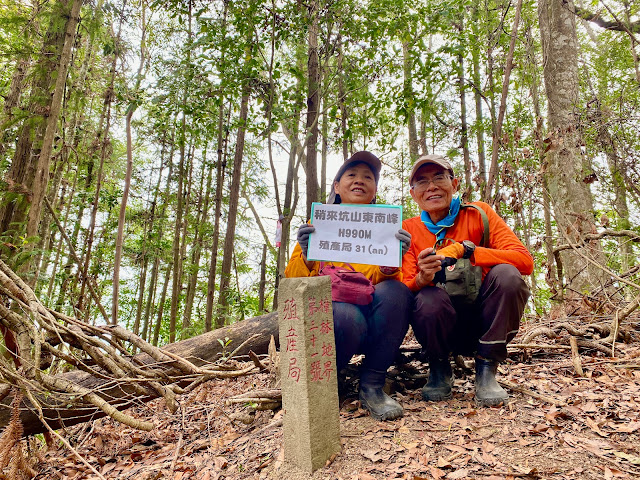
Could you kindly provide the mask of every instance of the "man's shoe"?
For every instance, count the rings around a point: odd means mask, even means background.
[[[370,412],[371,416],[378,420],[391,420],[399,418],[403,416],[403,409],[400,404],[385,393],[381,387],[360,386],[359,397],[362,406]]]
[[[498,383],[495,377],[497,370],[498,362],[479,358],[476,358],[476,378],[475,383],[476,391],[475,400],[477,405],[483,407],[494,406],[507,403],[509,398],[508,394]]]
[[[448,358],[445,359],[430,359],[429,362],[430,371],[428,383],[422,389],[422,395],[425,401],[441,401],[451,398],[452,394],[453,375],[450,362]]]

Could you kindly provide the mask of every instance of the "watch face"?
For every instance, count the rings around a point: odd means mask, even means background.
[[[473,255],[475,248],[475,244],[472,242],[468,240],[464,240],[462,243],[465,251],[464,252],[464,258],[468,258],[472,255]]]

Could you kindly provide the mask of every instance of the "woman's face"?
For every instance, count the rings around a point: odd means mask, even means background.
[[[363,163],[360,163],[348,168],[340,178],[339,181],[334,182],[334,189],[336,193],[340,195],[342,203],[349,204],[370,204],[375,197],[377,188],[374,175],[369,166]]]

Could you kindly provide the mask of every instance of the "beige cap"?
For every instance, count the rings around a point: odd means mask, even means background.
[[[373,153],[366,151],[360,151],[355,153],[345,161],[338,171],[332,183],[330,194],[327,201],[328,204],[335,204],[337,199],[334,186],[335,182],[338,182],[347,169],[353,165],[359,163],[364,163],[370,167],[374,175],[376,186],[378,183],[382,165],[380,160]]]
[[[419,168],[426,164],[430,164],[429,163],[437,165],[447,170],[449,170],[452,175],[454,174],[453,168],[449,162],[444,156],[437,154],[430,154],[419,157],[413,167],[409,177],[409,184],[412,185],[413,179]]]

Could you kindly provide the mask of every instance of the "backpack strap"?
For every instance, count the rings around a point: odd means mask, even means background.
[[[466,203],[461,204],[461,208],[467,208],[471,207],[477,210],[480,214],[482,219],[483,225],[483,232],[482,241],[480,246],[487,247],[489,243],[489,223],[487,215],[485,211],[480,207],[474,204]]]

